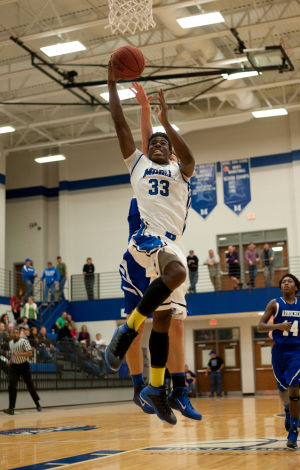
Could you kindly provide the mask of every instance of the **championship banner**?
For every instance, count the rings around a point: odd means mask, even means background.
[[[239,215],[251,200],[250,182],[249,159],[244,159],[242,160],[237,160],[222,162],[222,175],[223,181],[224,203],[234,212]]]
[[[216,164],[200,164],[195,166],[195,175],[191,178],[190,182],[191,190],[191,204],[192,208],[200,214],[205,219],[215,207],[217,204],[216,177]]]

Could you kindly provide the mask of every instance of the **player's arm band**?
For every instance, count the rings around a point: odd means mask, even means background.
[[[290,401],[294,401],[295,402],[299,401],[300,397],[299,394],[296,398],[296,396],[289,396]]]

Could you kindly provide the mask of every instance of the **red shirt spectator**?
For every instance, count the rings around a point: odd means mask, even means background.
[[[21,312],[21,308],[24,304],[24,293],[22,289],[19,289],[17,293],[11,297],[10,302],[10,303],[15,320],[16,320],[21,317],[20,316]]]

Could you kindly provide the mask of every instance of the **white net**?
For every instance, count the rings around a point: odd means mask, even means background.
[[[134,34],[137,30],[143,31],[155,26],[156,24],[152,15],[152,0],[108,0],[109,8],[109,23],[114,34],[118,31],[122,33],[130,33]]]

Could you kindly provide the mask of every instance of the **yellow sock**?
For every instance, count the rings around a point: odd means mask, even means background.
[[[137,309],[134,309],[134,310],[131,314],[127,322],[128,327],[135,330],[135,331],[139,331],[138,330],[141,325],[146,319],[146,317],[138,312]]]
[[[157,368],[151,367],[151,377],[150,384],[154,387],[158,387],[163,385],[164,384],[165,368]]]

